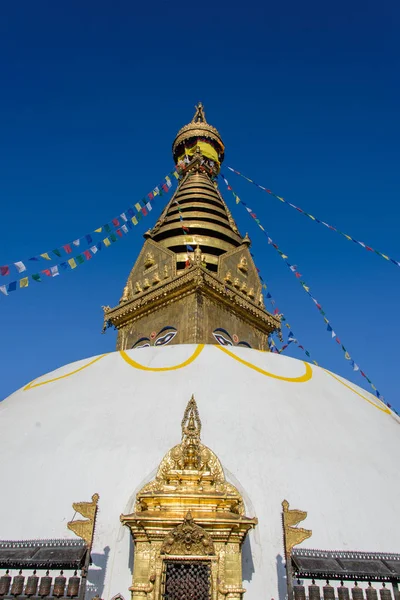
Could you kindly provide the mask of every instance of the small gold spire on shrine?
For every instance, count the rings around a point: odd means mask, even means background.
[[[203,123],[207,123],[205,115],[205,113],[203,105],[200,101],[197,105],[195,105],[196,112],[191,122],[194,123],[202,122]]]

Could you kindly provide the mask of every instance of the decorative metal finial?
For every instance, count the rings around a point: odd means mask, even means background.
[[[187,441],[192,440],[200,443],[200,438],[201,428],[202,424],[200,419],[197,405],[193,394],[189,401],[185,410],[181,425],[182,429],[182,441]]]
[[[192,120],[192,123],[199,123],[197,122],[207,123],[205,115],[203,104],[200,102],[195,106],[196,112]]]

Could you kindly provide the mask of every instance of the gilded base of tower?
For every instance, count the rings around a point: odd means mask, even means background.
[[[125,302],[117,307],[106,312],[105,318],[118,329],[117,349],[121,350],[152,345],[163,345],[167,343],[197,343],[245,346],[261,350],[268,350],[268,335],[280,326],[279,320],[244,296],[228,283],[223,283],[215,276],[202,267],[193,266],[140,297]]]

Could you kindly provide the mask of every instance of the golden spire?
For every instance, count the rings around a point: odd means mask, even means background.
[[[196,111],[191,122],[180,129],[175,139],[172,147],[174,160],[177,164],[186,156],[192,156],[198,147],[203,158],[210,160],[219,167],[223,160],[225,148],[218,130],[206,121],[205,113],[203,104],[200,101],[195,107]]]
[[[119,305],[105,313],[105,322],[114,326],[118,331],[117,350],[143,346],[187,343],[223,343],[218,332],[222,327],[237,343],[263,350],[268,350],[268,334],[281,327],[279,319],[265,310],[262,299],[262,284],[249,250],[250,240],[248,236],[242,237],[217,185],[217,177],[224,154],[224,146],[218,130],[207,122],[203,105],[199,102],[191,122],[178,132],[173,145],[174,158],[178,166],[179,179],[178,188],[152,229],[146,232],[144,245],[130,274]],[[188,420],[185,424],[185,438],[188,442],[188,468],[194,468],[196,452],[192,452],[199,442],[201,425],[194,399],[188,406]],[[156,322],[163,325],[158,332],[154,330]]]

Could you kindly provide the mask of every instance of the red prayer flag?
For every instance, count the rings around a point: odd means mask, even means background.
[[[298,272],[295,272],[295,274],[296,278],[300,278],[301,276],[302,275]]]
[[[154,197],[153,193],[151,192],[147,195],[150,200],[152,200]]]
[[[274,311],[274,315],[280,314],[279,313],[279,309],[277,308],[276,307]]]
[[[0,266],[0,272],[2,276],[5,276],[10,274],[10,271],[8,266],[7,265],[5,266]]]
[[[112,223],[116,226],[119,226],[119,220],[117,218],[113,218],[115,219],[112,219]]]
[[[188,232],[190,231],[189,228],[183,225],[182,226],[183,231]]]
[[[168,186],[166,185],[168,184],[164,184],[163,183],[162,188],[165,192],[168,192],[169,190]]]
[[[119,237],[123,237],[123,235],[120,229],[117,229],[116,232]]]
[[[70,245],[68,244],[64,245],[63,247],[66,253],[72,253],[72,250]]]
[[[147,209],[144,207],[143,206],[142,211],[142,212],[145,217],[148,213]]]
[[[92,254],[91,254],[90,250],[85,250],[83,253],[88,261],[89,260],[92,258]]]
[[[52,275],[51,276],[51,271],[48,269],[44,269],[46,270],[42,270],[42,274],[43,273],[48,276],[51,277]]]

